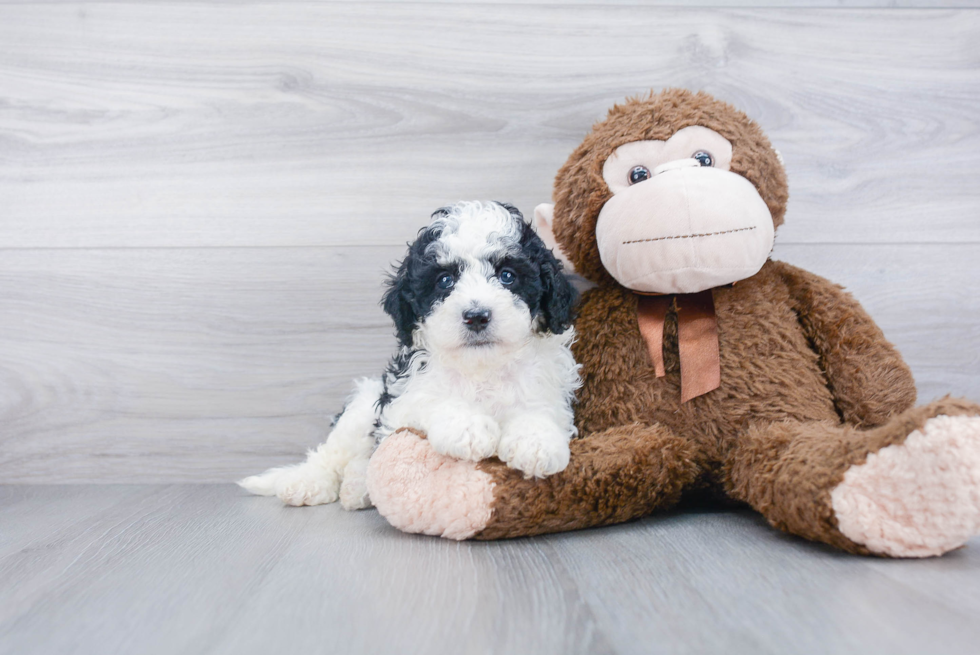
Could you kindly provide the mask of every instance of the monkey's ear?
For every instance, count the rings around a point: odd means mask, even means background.
[[[554,334],[561,334],[570,327],[574,319],[574,309],[579,295],[563,271],[563,265],[548,249],[543,249],[539,260],[541,281],[543,289],[542,308],[547,330]]]
[[[536,232],[548,248],[552,250],[554,254],[563,265],[566,273],[571,274],[575,273],[574,266],[559,246],[553,232],[553,224],[554,204],[550,203],[543,203],[536,206],[534,210],[534,218],[533,225]]]
[[[396,328],[396,335],[400,346],[412,346],[412,337],[418,318],[414,310],[412,302],[413,296],[409,285],[408,266],[408,259],[402,262],[394,273],[390,275],[387,281],[388,288],[384,294],[381,303],[384,310],[393,320]]]

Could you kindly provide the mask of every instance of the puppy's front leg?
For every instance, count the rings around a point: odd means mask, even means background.
[[[498,457],[512,468],[522,471],[527,478],[533,477],[542,478],[562,471],[567,467],[570,457],[569,443],[571,435],[570,430],[564,430],[550,418],[535,414],[522,414],[510,418],[504,425],[498,449]]]
[[[477,461],[491,457],[496,453],[500,437],[500,426],[494,418],[464,403],[445,402],[431,408],[424,426],[428,439],[436,452],[460,459]]]

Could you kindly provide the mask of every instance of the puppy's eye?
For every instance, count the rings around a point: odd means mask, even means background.
[[[697,160],[702,167],[709,167],[713,166],[714,161],[712,155],[706,151],[701,150],[696,152],[692,156],[693,159]]]
[[[453,287],[455,283],[455,279],[453,275],[448,273],[444,273],[437,279],[436,284],[437,288],[445,290]]]
[[[516,273],[510,269],[502,269],[497,276],[500,282],[505,286],[509,286],[515,283],[517,279]]]
[[[630,186],[631,185],[650,179],[651,175],[650,170],[643,166],[635,166],[629,173],[628,177]]]

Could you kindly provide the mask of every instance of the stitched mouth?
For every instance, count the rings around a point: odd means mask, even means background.
[[[622,242],[622,245],[660,241],[664,240],[685,239],[702,238],[755,230],[757,226],[752,226],[714,232],[668,236],[644,239],[631,240]]]

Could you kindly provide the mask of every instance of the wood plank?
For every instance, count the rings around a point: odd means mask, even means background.
[[[611,528],[490,543],[457,543],[396,532],[372,510],[349,513],[336,506],[285,508],[273,499],[252,497],[229,485],[89,485],[81,486],[0,486],[0,520],[29,539],[0,549],[0,653],[105,652],[242,654],[275,652],[522,653],[835,653],[974,653],[980,631],[975,620],[980,598],[980,539],[938,560],[893,562],[850,556],[775,532],[750,511],[729,512],[690,508]],[[100,509],[81,522],[73,512],[79,501]]]
[[[920,596],[916,588],[871,568],[876,561],[852,558],[771,530],[762,518],[749,512],[733,514],[708,511],[701,513],[672,513],[627,526],[587,532],[588,547],[572,539],[556,540],[553,557],[580,589],[587,590],[585,598],[599,625],[614,624],[617,629],[609,633],[615,651],[636,653],[636,644],[655,644],[655,652],[824,653],[860,652],[865,653],[955,651],[965,647],[954,634],[972,631],[972,613],[965,607],[955,605],[956,591],[940,597]],[[954,586],[961,586],[976,566],[965,562],[957,565],[948,560],[916,576],[931,586],[963,574]],[[618,578],[622,569],[630,572],[630,582]],[[836,589],[829,596],[822,585],[828,582]],[[976,589],[962,594],[976,601]],[[588,557],[587,552],[603,552],[603,557]],[[802,617],[800,621],[786,620],[790,616]],[[964,555],[970,559],[976,555],[968,550]],[[880,612],[887,607],[885,620]]]
[[[663,86],[703,88],[740,106],[762,124],[786,159],[793,197],[783,242],[980,242],[978,179],[980,172],[980,78],[974,46],[980,34],[980,13],[973,10],[726,10],[630,7],[520,5],[502,11],[491,5],[305,3],[297,4],[94,4],[0,5],[0,70],[4,99],[0,106],[0,188],[4,197],[0,241],[5,247],[146,247],[401,244],[435,207],[464,197],[511,199],[527,212],[549,196],[554,173],[594,120],[624,96]]]
[[[40,251],[12,251],[0,261],[0,414],[3,418],[1,480],[63,476],[62,481],[106,478],[133,481],[168,470],[182,480],[228,480],[227,474],[211,469],[217,460],[236,461],[257,444],[291,458],[320,442],[357,376],[380,374],[394,347],[393,328],[377,304],[381,294],[381,272],[400,250],[382,247],[370,249],[311,249]],[[150,466],[131,470],[135,457]],[[187,454],[211,451],[201,459]]]
[[[391,324],[376,304],[381,292],[381,271],[403,253],[400,247],[343,248],[9,250],[0,259],[0,458],[0,481],[9,482],[204,482],[228,481],[275,464],[292,462],[325,437],[331,415],[340,409],[354,377],[379,374],[394,346]],[[775,255],[846,285],[868,309],[913,367],[923,402],[948,392],[980,400],[980,301],[973,292],[980,284],[980,245],[787,245],[780,243]]]

